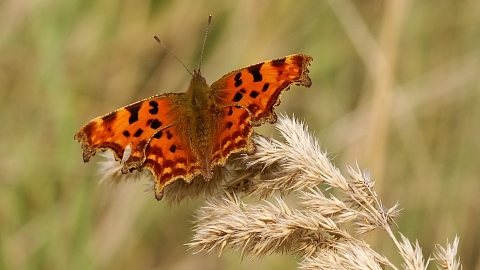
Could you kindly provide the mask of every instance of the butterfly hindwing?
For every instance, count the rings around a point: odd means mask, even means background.
[[[221,106],[227,106],[236,105],[244,107],[250,112],[252,124],[256,126],[264,122],[274,123],[276,120],[273,109],[279,104],[282,91],[286,90],[293,84],[310,87],[312,82],[308,76],[308,67],[313,59],[310,55],[296,54],[273,60],[264,62],[231,72],[224,76],[219,80],[211,85],[211,89],[214,102]]]
[[[235,153],[243,151],[250,154],[255,151],[255,146],[251,139],[251,135],[253,131],[253,128],[250,123],[250,116],[248,112],[245,108],[238,106],[228,106],[223,109],[223,116],[221,122],[215,133],[215,137],[216,139],[213,145],[212,154],[212,167],[218,165],[223,166],[225,163],[229,155]]]
[[[189,143],[188,139],[182,136],[177,129],[177,126],[173,125],[156,133],[150,141],[146,149],[146,160],[140,169],[147,169],[151,172],[155,179],[155,188],[157,200],[160,200],[163,195],[163,188],[177,179],[181,178],[189,183],[196,175],[202,174],[202,165],[193,151]]]

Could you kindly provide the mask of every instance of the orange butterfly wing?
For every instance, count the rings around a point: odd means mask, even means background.
[[[245,108],[238,106],[228,106],[223,109],[223,117],[216,131],[214,144],[212,150],[212,167],[218,165],[223,166],[226,162],[226,160],[230,154],[244,151],[251,154],[255,151],[255,146],[251,139],[251,135],[253,131],[253,127],[250,124],[250,116],[248,112]]]
[[[159,131],[173,124],[176,118],[175,111],[175,105],[178,100],[184,99],[185,94],[167,93],[148,98],[119,109],[103,116],[94,119],[85,125],[76,133],[74,138],[81,143],[83,151],[83,158],[86,163],[97,151],[109,149],[113,151],[116,160],[121,160],[126,147],[130,145],[132,151],[130,156],[124,163],[122,170],[125,173],[132,169],[138,168],[145,162],[145,150],[151,138]]]
[[[202,172],[202,165],[197,158],[190,145],[188,138],[182,137],[182,133],[177,130],[177,126],[173,125],[156,133],[150,141],[146,149],[146,160],[140,169],[147,169],[151,172],[155,179],[155,191],[157,200],[161,200],[163,194],[163,190],[165,186],[180,178],[189,183],[194,177]]]
[[[312,82],[308,76],[308,67],[313,59],[310,55],[296,54],[273,60],[264,62],[231,72],[220,79],[211,85],[212,94],[215,103],[222,107],[236,105],[244,107],[250,112],[252,125],[257,126],[264,122],[275,123],[276,119],[274,109],[280,102],[280,98],[282,91],[286,90],[293,84],[310,87]]]

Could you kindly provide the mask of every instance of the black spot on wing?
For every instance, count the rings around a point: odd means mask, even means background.
[[[233,100],[233,102],[238,102],[243,98],[243,94],[239,92],[237,92],[234,97]]]
[[[143,132],[144,131],[140,128],[134,133],[134,137],[140,137]]]
[[[176,149],[176,145],[172,144],[169,149],[170,152],[175,153]]]
[[[269,87],[269,83],[265,83],[262,89],[262,92],[266,92],[267,91]]]
[[[250,92],[250,97],[255,98],[259,95],[259,92],[258,92],[254,90],[252,90],[251,94]]]
[[[271,62],[272,66],[276,67],[280,67],[284,66],[286,59],[287,58],[282,58],[280,59],[272,60]]]
[[[227,129],[229,129],[230,130],[233,125],[233,123],[229,121],[229,123],[228,121],[226,125]]]
[[[157,129],[163,124],[157,119],[153,119],[153,121],[151,121],[150,126],[153,129]]]
[[[263,63],[261,63],[250,67],[247,69],[252,75],[254,80],[253,81],[255,82],[262,81],[263,78],[260,72],[260,69],[263,65]]]
[[[237,87],[241,86],[243,83],[243,81],[241,79],[241,72],[240,72],[236,74],[234,78],[234,86]]]
[[[132,124],[138,121],[138,113],[141,107],[141,103],[137,103],[125,108],[130,114],[129,120],[129,124]]]
[[[151,107],[151,109],[149,109],[149,113],[153,115],[157,114],[159,110],[158,107],[158,103],[155,101],[150,101],[149,104]]]
[[[130,135],[129,131],[125,130],[123,133],[124,136],[128,138]]]
[[[167,130],[166,134],[167,132],[167,138],[169,141],[172,137],[173,139],[173,136],[169,130]]]
[[[162,137],[163,133],[163,131],[160,131],[156,133],[153,137],[153,138],[160,139]]]
[[[112,113],[111,113],[107,115],[102,118],[103,123],[107,123],[107,124],[112,122],[117,118],[117,114],[118,113],[114,112]]]

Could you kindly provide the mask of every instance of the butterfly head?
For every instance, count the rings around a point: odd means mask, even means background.
[[[201,83],[206,84],[206,80],[205,79],[201,74],[201,73],[200,69],[194,69],[193,72],[192,84],[195,80],[197,83]]]
[[[193,105],[193,107],[200,109],[204,109],[208,106],[209,102],[209,98],[208,93],[210,88],[205,79],[201,74],[200,69],[194,69],[192,78],[188,89],[186,94],[188,102]]]

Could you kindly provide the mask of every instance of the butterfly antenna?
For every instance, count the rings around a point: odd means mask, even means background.
[[[166,49],[168,53],[169,53],[183,66],[192,77],[194,77],[194,76],[191,71],[187,68],[181,60],[169,50],[163,42],[156,36],[154,36],[154,39]]]
[[[199,72],[201,69],[202,62],[203,58],[203,54],[205,46],[206,40],[207,40],[208,32],[212,19],[212,15],[209,15],[208,20],[208,21],[205,34],[204,41],[202,47],[201,56],[200,54],[200,59]]]

